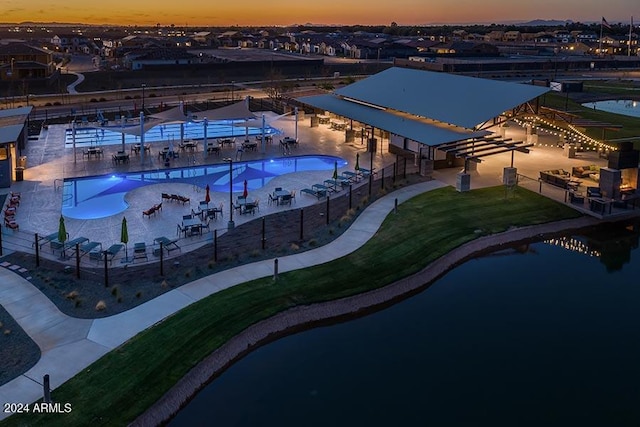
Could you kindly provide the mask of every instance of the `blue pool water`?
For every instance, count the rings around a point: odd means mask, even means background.
[[[62,213],[65,217],[80,219],[95,219],[107,217],[124,211],[128,206],[124,198],[127,192],[143,186],[166,183],[183,183],[199,186],[204,189],[208,183],[212,192],[229,192],[229,165],[224,163],[196,167],[136,172],[80,178],[66,179],[63,186]],[[243,192],[245,179],[248,189],[253,190],[264,187],[274,177],[296,172],[333,170],[336,161],[339,168],[347,165],[347,160],[333,156],[298,156],[292,157],[268,159],[233,163],[233,192]]]
[[[122,127],[117,125],[107,126],[101,127],[77,127],[75,136],[76,146],[103,145],[116,145],[122,143]],[[249,127],[245,128],[236,126],[241,121],[210,121],[207,126],[207,139],[212,140],[218,138],[254,136],[261,135],[263,128]],[[145,143],[152,143],[160,141],[180,141],[181,125],[177,123],[157,125],[145,132]],[[204,123],[188,122],[183,124],[183,139],[204,139]],[[125,143],[140,143],[140,137],[124,133]],[[73,144],[73,129],[66,129],[65,142],[67,146]],[[273,135],[283,134],[280,130],[266,125],[264,134]],[[128,126],[138,128],[139,125]]]
[[[599,110],[634,117],[640,117],[640,102],[631,100],[610,100],[606,101],[601,101],[582,104],[584,107],[591,108],[595,110]]]

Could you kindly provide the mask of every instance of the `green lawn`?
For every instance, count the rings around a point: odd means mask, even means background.
[[[56,402],[72,402],[73,412],[67,415],[43,416],[14,416],[1,424],[9,426],[25,424],[50,426],[127,425],[158,399],[196,364],[232,337],[250,325],[294,306],[335,299],[380,287],[417,272],[434,260],[456,247],[480,236],[503,231],[511,227],[542,223],[580,216],[575,210],[527,190],[518,188],[506,198],[504,187],[497,187],[460,193],[449,186],[423,194],[401,205],[397,214],[389,214],[379,231],[368,243],[352,254],[325,264],[280,275],[276,285],[269,277],[240,285],[201,300],[134,338],[117,350],[110,353],[53,392],[52,397]]]

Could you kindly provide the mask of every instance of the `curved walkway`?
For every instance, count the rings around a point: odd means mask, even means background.
[[[78,94],[77,90],[75,89],[77,85],[78,85],[84,81],[85,77],[83,74],[69,71],[68,74],[72,74],[76,76],[77,78],[76,80],[67,86],[67,90],[69,94]]]
[[[119,346],[140,332],[177,311],[209,295],[235,285],[273,274],[273,260],[264,260],[254,263],[240,266],[205,277],[177,288],[131,310],[110,317],[98,319],[76,319],[61,313],[52,302],[29,282],[8,269],[0,269],[0,283],[4,284],[0,292],[0,303],[42,350],[41,358],[29,371],[0,387],[0,402],[33,402],[43,396],[42,382],[44,374],[50,374],[51,389],[55,389],[108,352]],[[358,216],[350,228],[334,241],[324,246],[298,254],[279,258],[279,272],[285,272],[324,263],[348,254],[359,248],[374,235],[388,214],[394,209],[395,199],[401,203],[417,195],[446,185],[437,181],[430,181],[399,189],[376,201]],[[7,415],[0,413],[0,420]]]

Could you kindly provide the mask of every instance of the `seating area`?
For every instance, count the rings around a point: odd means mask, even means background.
[[[596,165],[586,165],[582,166],[572,167],[572,171],[571,175],[575,177],[582,178],[589,178],[593,175],[599,174],[600,167]]]
[[[155,217],[156,211],[157,212],[162,210],[162,203],[158,204],[157,204],[148,209],[143,211],[142,215],[145,216],[149,217],[152,215],[154,215]]]
[[[571,179],[571,176],[569,172],[562,169],[553,169],[555,170],[540,171],[540,179],[544,182],[565,189],[569,188],[569,183]]]
[[[117,153],[112,155],[112,160],[114,164],[128,163],[129,161],[129,154],[128,154],[123,151],[118,151]]]

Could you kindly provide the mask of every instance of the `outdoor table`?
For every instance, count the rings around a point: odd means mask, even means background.
[[[90,147],[92,148],[88,148],[83,154],[88,158],[90,158],[93,156],[97,158],[103,156],[103,150],[100,148]]]
[[[330,120],[330,117],[325,115],[318,115],[318,123],[321,124],[329,124]]]
[[[115,163],[119,164],[120,163],[124,163],[129,161],[129,155],[121,151],[117,152],[119,153],[113,155],[113,159]]]
[[[276,198],[277,202],[277,204],[280,204],[280,201],[282,197],[290,194],[290,192],[285,190],[276,190],[272,193],[275,198]]]
[[[187,231],[191,231],[193,227],[200,227],[201,231],[202,223],[200,219],[196,217],[196,218],[187,219],[182,221],[183,229],[186,238],[187,232]]]
[[[235,139],[229,138],[218,139],[219,144],[223,146],[226,145],[231,145],[235,143]]]

